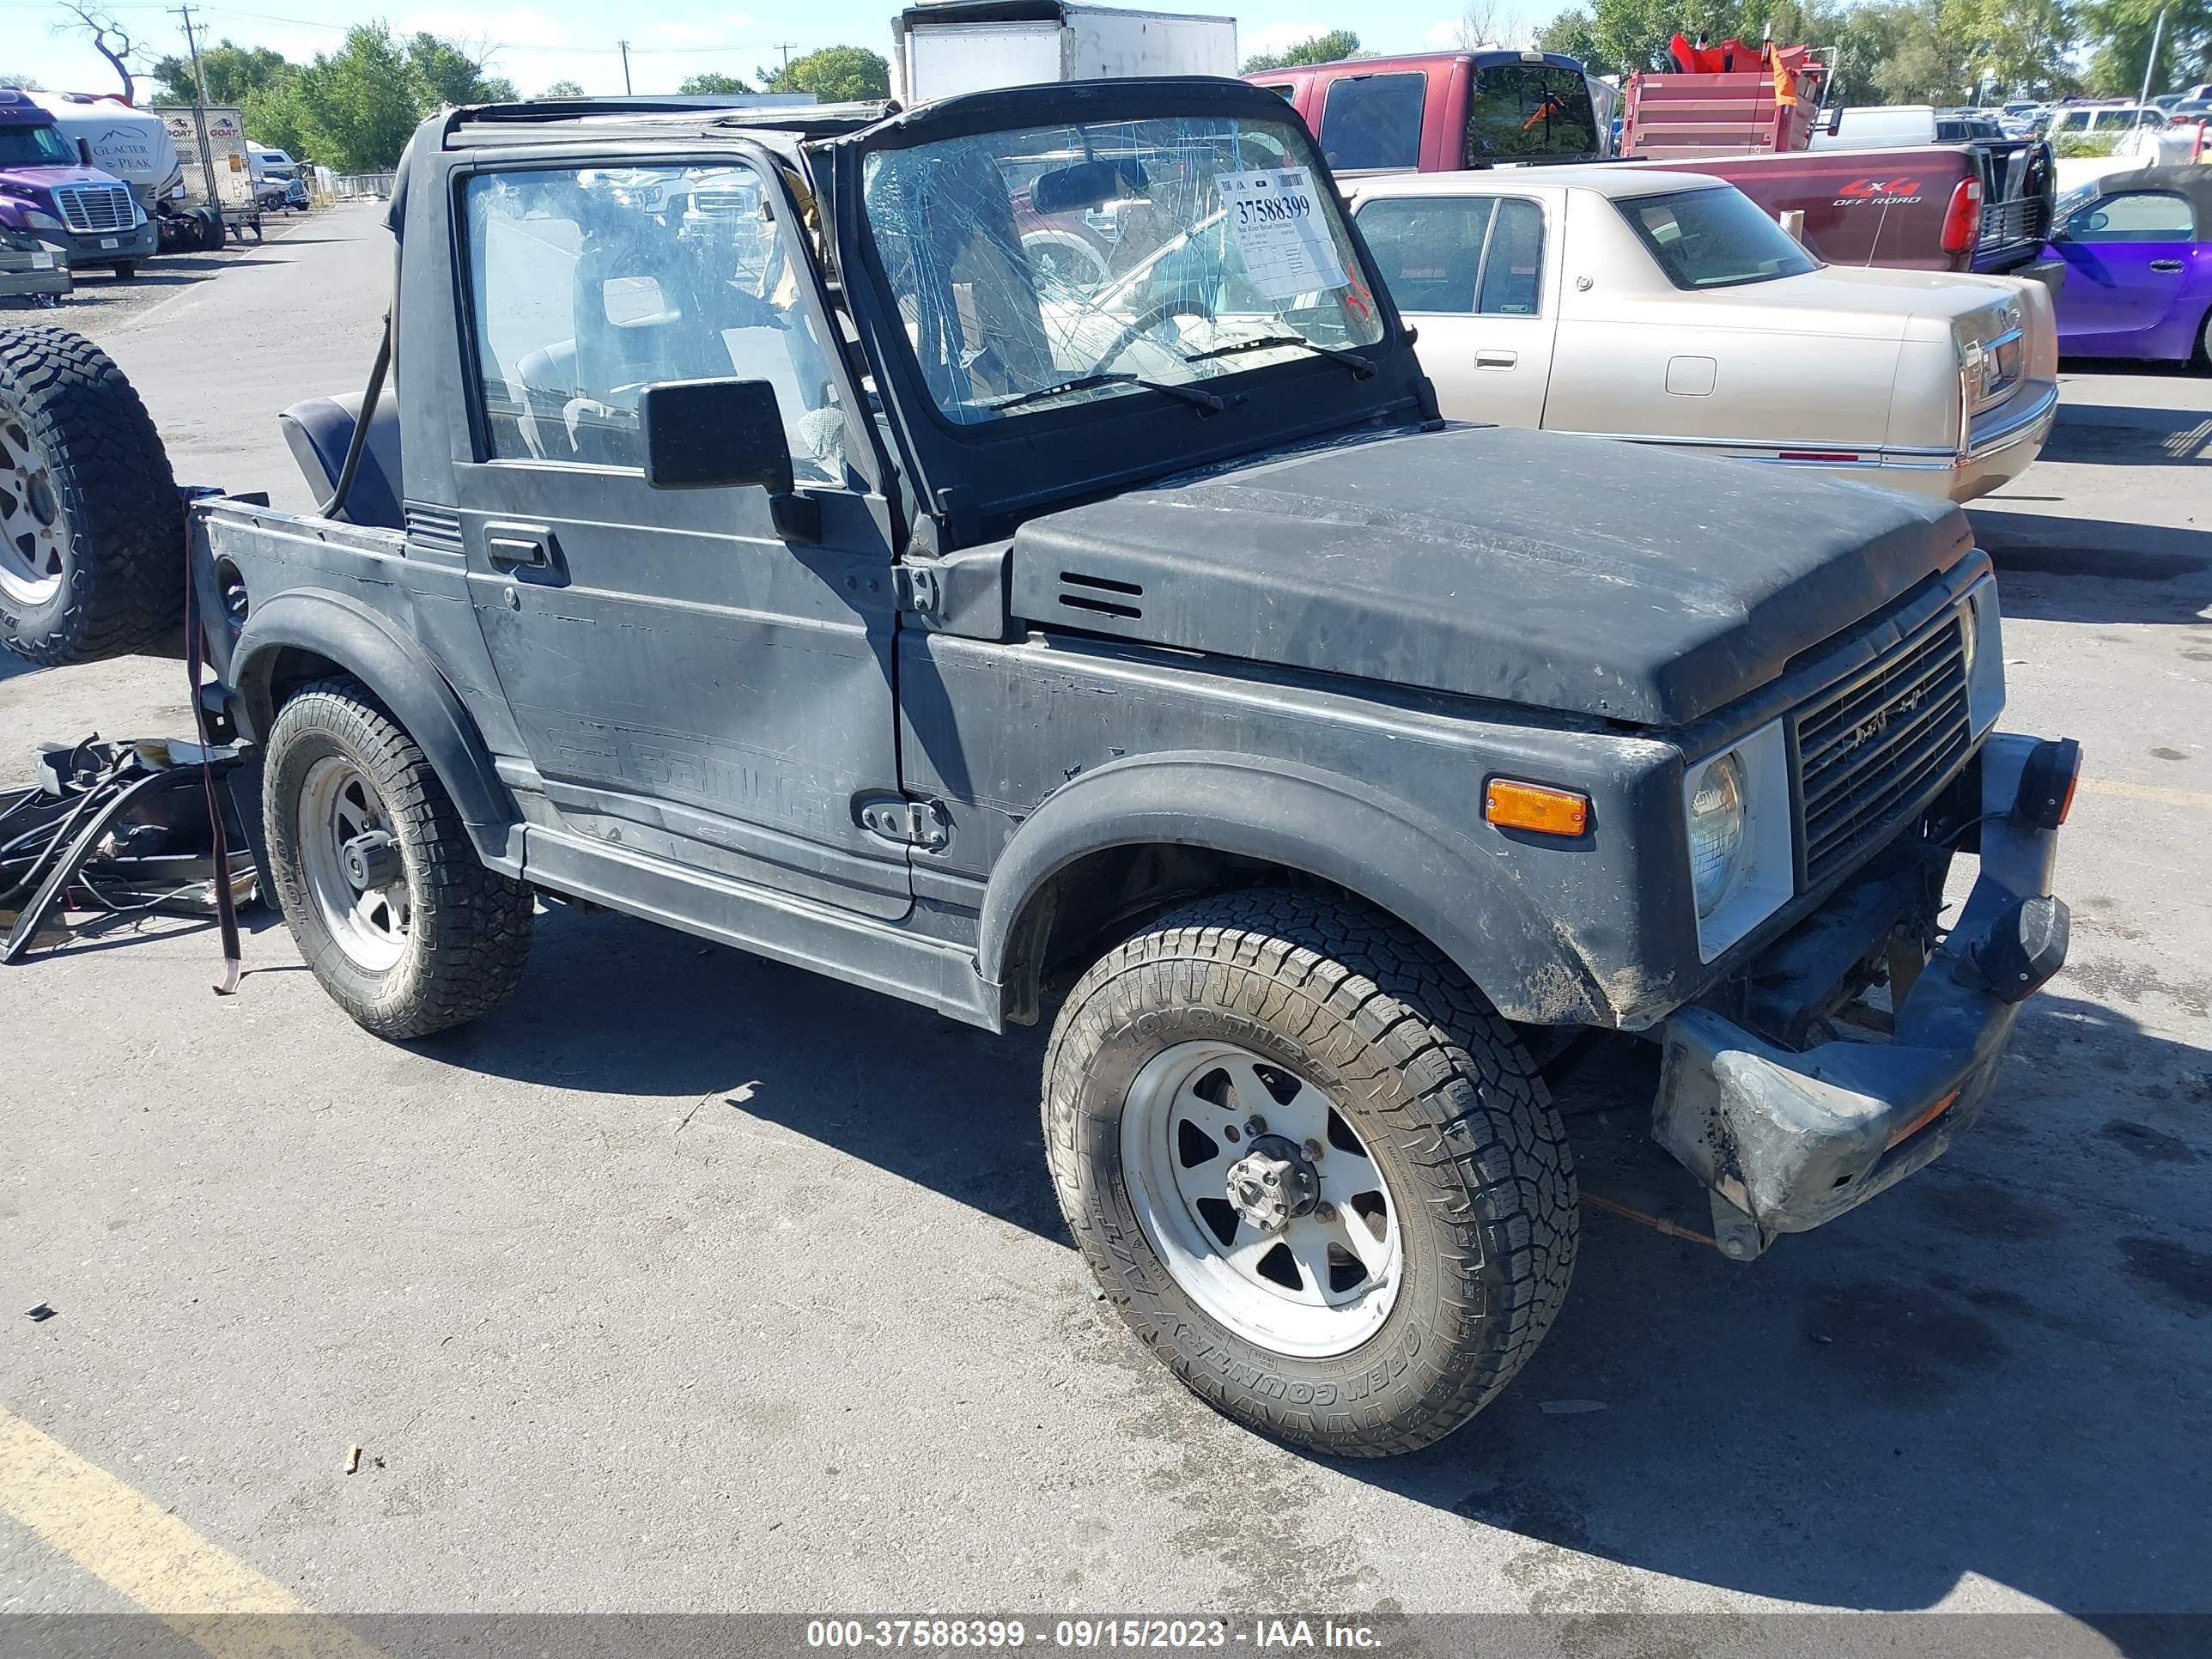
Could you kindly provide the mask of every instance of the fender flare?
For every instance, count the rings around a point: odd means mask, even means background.
[[[507,829],[519,819],[519,811],[475,723],[445,678],[422,650],[384,617],[349,597],[318,590],[282,592],[252,609],[230,655],[230,671],[241,732],[264,744],[276,714],[271,678],[283,648],[297,648],[326,659],[362,682],[422,750],[483,855],[506,866]]]
[[[1518,889],[1492,853],[1446,825],[1355,780],[1297,765],[1231,753],[1186,751],[1118,759],[1056,790],[1018,828],[990,873],[980,918],[976,959],[985,981],[1003,986],[1024,912],[1055,875],[1085,856],[1124,845],[1176,844],[1268,861],[1336,884],[1420,933],[1455,963],[1509,1020],[1554,1024],[1611,1023],[1607,1004],[1580,956]]]

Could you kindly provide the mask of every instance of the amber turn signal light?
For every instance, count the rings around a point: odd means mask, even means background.
[[[1486,790],[1484,818],[1497,826],[1563,837],[1581,836],[1589,828],[1590,804],[1587,797],[1577,793],[1502,778],[1491,780]]]
[[[2065,823],[2080,779],[2082,757],[2080,743],[2071,738],[2040,741],[2028,756],[2016,789],[2014,816],[2036,828],[2053,831]]]

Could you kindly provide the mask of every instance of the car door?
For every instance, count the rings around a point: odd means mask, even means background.
[[[463,177],[476,453],[458,468],[459,520],[472,606],[534,774],[517,791],[533,822],[634,857],[757,884],[884,918],[902,915],[911,902],[905,849],[861,826],[861,806],[896,791],[890,545],[884,503],[844,458],[848,411],[862,406],[836,353],[787,199],[763,160],[724,157],[693,165],[578,162],[481,169]],[[802,511],[781,510],[759,487],[657,489],[647,484],[637,412],[641,388],[659,382],[730,378],[769,381],[782,410]]]
[[[2081,355],[2161,355],[2185,293],[2197,226],[2189,199],[2170,191],[2133,191],[2094,199],[2070,215],[2052,246],[2068,268],[2056,301],[2062,349]]]
[[[1535,197],[1492,193],[1433,194],[1379,195],[1360,202],[1356,219],[1400,309],[1419,331],[1419,359],[1437,389],[1441,409],[1450,418],[1533,428],[1541,426],[1558,319],[1553,239],[1545,203]]]

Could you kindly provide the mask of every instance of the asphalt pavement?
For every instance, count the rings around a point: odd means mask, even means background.
[[[402,1048],[362,1034],[317,988],[279,923],[255,921],[242,993],[218,1000],[212,933],[183,921],[104,933],[0,975],[0,1467],[10,1444],[58,1448],[40,1487],[137,1519],[76,1530],[0,1516],[0,1612],[128,1609],[186,1594],[141,1540],[179,1525],[269,1595],[327,1613],[716,1610],[1544,1612],[1568,1620],[1577,1655],[1691,1652],[1667,1616],[1845,1611],[2056,1613],[2033,1650],[2149,1655],[2166,1638],[2116,1614],[2212,1613],[2212,376],[2120,370],[2071,374],[2048,456],[1972,516],[2002,571],[2011,728],[2080,737],[2090,767],[2060,858],[2074,957],[2021,1021],[1994,1103],[1949,1157],[1897,1191],[1752,1265],[1590,1212],[1577,1285],[1550,1340],[1504,1399],[1445,1444],[1391,1463],[1325,1462],[1254,1438],[1185,1395],[1097,1301],[1054,1210],[1036,1128],[1037,1034],[998,1040],[850,988],[611,915],[545,914],[520,994],[471,1030]],[[389,243],[358,208],[328,213],[159,308],[85,319],[140,386],[186,477],[307,503],[273,419],[284,403],[364,378],[383,305]],[[184,730],[179,665],[145,660],[0,678],[0,776],[21,776],[36,739]],[[1653,1178],[1629,1149],[1636,1073],[1606,1052],[1579,1074],[1586,1188]]]

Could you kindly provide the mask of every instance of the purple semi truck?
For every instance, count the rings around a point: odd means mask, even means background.
[[[122,280],[134,276],[137,264],[158,251],[159,227],[138,207],[127,185],[86,164],[79,150],[62,134],[52,114],[18,90],[0,86],[0,247],[27,251],[26,240],[35,240],[70,270],[106,265]]]

